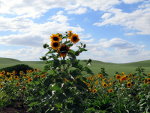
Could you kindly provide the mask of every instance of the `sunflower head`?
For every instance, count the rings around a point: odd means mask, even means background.
[[[150,78],[146,78],[144,81],[145,84],[150,84]]]
[[[132,87],[133,83],[132,85],[132,82],[128,82],[127,85],[128,88]]]
[[[116,79],[120,79],[121,77],[118,73],[116,76]]]
[[[69,47],[67,45],[63,44],[62,44],[59,49],[58,52],[60,55],[60,57],[65,57],[69,50]]]
[[[97,75],[99,78],[103,78],[103,74],[99,74]]]
[[[91,91],[92,93],[96,93],[98,91],[96,89],[92,89]]]
[[[51,41],[55,41],[59,42],[63,39],[61,38],[60,38],[59,34],[52,34],[52,36],[50,36]]]
[[[73,34],[72,31],[68,31],[68,37],[70,38],[72,35]]]
[[[16,83],[16,86],[19,86],[20,84],[21,83]]]
[[[0,84],[0,88],[3,88],[5,86],[2,84]]]
[[[60,47],[60,43],[56,41],[52,41],[51,43],[51,47],[55,50],[56,50]]]
[[[109,89],[107,90],[108,92],[109,93],[113,92],[113,89]]]
[[[80,40],[77,34],[72,34],[71,38],[70,36],[70,41],[74,43],[76,43]]]
[[[108,86],[105,82],[102,82],[102,86],[105,88]]]
[[[120,81],[121,82],[125,80],[127,80],[127,76],[126,75],[122,75],[124,76],[121,76]]]

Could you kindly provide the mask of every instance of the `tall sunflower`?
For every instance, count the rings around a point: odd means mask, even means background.
[[[59,49],[58,52],[60,55],[60,57],[65,57],[69,50],[69,47],[64,44],[62,44]]]
[[[76,34],[72,34],[71,38],[70,36],[70,41],[74,43],[76,43],[80,40],[78,35]]]
[[[60,47],[60,43],[56,41],[52,41],[51,43],[51,47],[55,50],[56,50]]]
[[[58,35],[60,34],[52,34],[52,36],[50,36],[51,41],[57,41],[59,42],[63,39]]]

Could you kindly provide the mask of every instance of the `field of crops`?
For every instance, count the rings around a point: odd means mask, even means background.
[[[98,61],[84,60],[81,61],[76,58],[83,52],[86,51],[86,45],[81,43],[76,51],[70,48],[74,45],[79,41],[78,35],[73,33],[70,31],[63,36],[62,34],[53,34],[51,37],[51,46],[47,44],[42,45],[44,48],[49,50],[45,55],[41,57],[41,61],[21,61],[13,59],[4,58],[0,58],[0,113],[16,112],[25,113],[149,113],[150,111],[150,61],[144,61],[133,63],[124,64],[120,64],[106,63]]]

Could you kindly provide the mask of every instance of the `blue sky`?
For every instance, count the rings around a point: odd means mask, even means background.
[[[150,0],[85,0],[61,0],[57,1],[51,0],[15,0],[11,1],[7,0],[0,0],[0,57],[4,57],[13,58],[21,60],[39,60],[40,57],[44,55],[46,51],[41,47],[45,43],[49,43],[49,36],[54,33],[65,33],[65,31],[71,30],[75,33],[78,33],[82,42],[87,44],[88,51],[80,55],[79,59],[87,59],[89,58],[106,62],[123,63],[140,61],[145,60],[150,60],[150,44],[149,46],[150,38]]]

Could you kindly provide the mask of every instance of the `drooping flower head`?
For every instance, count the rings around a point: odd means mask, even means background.
[[[69,47],[67,45],[63,44],[62,44],[59,49],[58,52],[60,55],[60,57],[65,57],[69,50]]]

